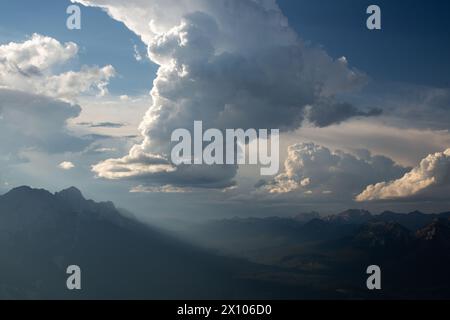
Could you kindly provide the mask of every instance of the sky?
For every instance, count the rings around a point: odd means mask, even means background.
[[[450,133],[450,58],[448,1],[375,1],[381,9],[382,30],[368,30],[366,9],[373,2],[362,0],[213,0],[129,0],[126,6],[119,0],[73,0],[81,9],[81,30],[68,30],[66,9],[72,2],[59,0],[2,2],[0,14],[0,192],[23,184],[55,191],[73,185],[95,200],[110,200],[145,219],[167,218],[184,220],[222,217],[290,215],[313,210],[326,214],[349,208],[363,208],[378,212],[385,210],[438,212],[450,210]],[[255,128],[280,129],[280,171],[274,176],[261,176],[258,166],[174,166],[170,161],[170,134],[177,128],[191,129],[195,120],[201,120],[208,128]]]

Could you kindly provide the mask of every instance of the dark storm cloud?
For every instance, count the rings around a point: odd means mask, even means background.
[[[313,107],[308,107],[306,111],[306,119],[310,122],[318,127],[326,127],[334,124],[338,124],[353,117],[367,117],[378,116],[382,114],[382,109],[372,109],[368,111],[363,111],[357,108],[353,105],[349,103],[337,103],[332,101],[328,101],[323,103],[319,103]]]

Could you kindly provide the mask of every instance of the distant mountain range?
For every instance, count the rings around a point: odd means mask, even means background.
[[[393,298],[450,298],[450,229],[450,213],[428,214],[417,212],[406,214],[387,212],[378,215],[362,210],[348,210],[335,215],[320,218],[316,213],[299,215],[292,218],[253,218],[210,221],[193,229],[185,235],[199,244],[203,243],[229,254],[246,258],[254,262],[297,270],[300,275],[308,274],[308,278],[322,277],[323,290],[333,289],[355,298],[368,294],[363,286],[366,267],[373,264],[381,266],[384,273],[384,288],[382,297]],[[322,285],[315,282],[316,287]]]
[[[386,211],[379,215],[373,215],[365,210],[351,209],[338,214],[322,217],[317,212],[302,214],[289,218],[276,217],[262,218],[238,218],[218,220],[212,220],[196,226],[187,231],[188,237],[196,239],[198,243],[207,243],[216,248],[229,248],[236,252],[236,249],[244,251],[254,249],[259,250],[261,246],[271,243],[274,247],[293,243],[300,243],[338,239],[352,235],[363,227],[383,226],[387,228],[394,225],[406,229],[411,233],[427,227],[435,221],[450,219],[450,212],[435,214],[427,214],[416,211],[406,214],[390,212]]]
[[[367,298],[450,298],[450,213],[429,215],[418,212],[403,214],[388,212],[375,216],[364,210],[349,210],[333,216],[322,217],[316,213],[302,214],[292,218],[258,218],[218,220],[191,226],[175,237],[160,229],[140,223],[129,213],[122,212],[111,202],[98,203],[84,198],[81,192],[74,187],[55,193],[21,186],[0,197],[0,299],[191,299],[230,299]],[[369,292],[365,286],[367,276],[365,270],[371,264],[379,264],[383,272],[383,292]],[[70,265],[80,265],[82,272],[82,291],[69,291],[66,287],[66,268]]]

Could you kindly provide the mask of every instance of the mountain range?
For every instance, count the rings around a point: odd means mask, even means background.
[[[131,214],[118,208],[111,202],[98,203],[87,199],[74,187],[55,193],[28,187],[18,187],[0,197],[0,298],[5,299],[284,299],[387,298],[391,299],[450,298],[450,213],[430,214],[415,212],[404,214],[389,212],[375,215],[363,210],[348,210],[336,215],[322,217],[316,213],[301,214],[291,218],[238,218],[210,221],[186,227],[184,231],[174,235],[157,227],[142,223]],[[367,276],[366,267],[375,264],[383,270],[383,291],[370,293],[365,286]],[[82,290],[69,291],[66,286],[68,265],[79,265],[82,271]]]
[[[236,252],[240,250],[258,250],[269,243],[273,246],[282,246],[290,244],[309,243],[313,242],[338,239],[355,235],[359,230],[375,226],[389,230],[393,225],[400,227],[413,233],[432,224],[436,221],[450,219],[450,212],[435,214],[426,214],[417,211],[405,214],[386,211],[378,215],[373,215],[366,210],[352,209],[338,214],[321,217],[317,212],[300,214],[293,217],[243,218],[212,220],[199,224],[185,231],[186,236],[198,243],[209,243],[213,248],[231,249]]]
[[[416,211],[408,214],[385,212],[379,215],[374,215],[364,210],[353,209],[334,215],[321,217],[316,214],[302,214],[289,218],[274,217],[270,218],[239,218],[210,221],[186,231],[186,236],[198,244],[205,243],[223,253],[247,259],[252,262],[296,270],[304,282],[305,273],[308,279],[321,279],[313,284],[324,291],[334,290],[352,298],[369,297],[380,298],[377,294],[367,296],[365,285],[365,268],[371,265],[379,265],[383,271],[384,287],[381,298],[413,298],[450,298],[450,213],[427,214]]]

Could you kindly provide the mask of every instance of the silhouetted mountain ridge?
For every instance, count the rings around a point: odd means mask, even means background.
[[[58,212],[61,214],[56,218],[61,218],[65,215],[71,214],[75,214],[81,219],[105,219],[118,224],[127,222],[112,202],[97,202],[85,199],[81,191],[73,186],[69,188],[53,194],[47,190],[41,189],[36,189],[26,186],[23,186],[13,189],[4,195],[0,197],[0,213],[8,215],[17,219],[21,219],[21,214],[26,216],[26,221],[30,219],[36,223],[44,225],[47,222],[51,223],[51,221],[46,221],[45,218],[52,219],[51,213]]]

